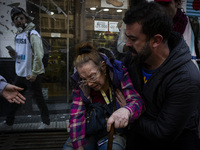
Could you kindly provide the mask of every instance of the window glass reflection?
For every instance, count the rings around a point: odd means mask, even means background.
[[[15,59],[11,58],[8,51],[5,47],[9,45],[15,49],[16,49],[16,44],[15,40],[17,29],[11,19],[10,13],[13,7],[22,7],[35,25],[35,29],[42,38],[45,39],[50,46],[49,51],[48,65],[44,68],[45,70],[41,77],[41,90],[44,101],[44,106],[40,106],[41,102],[37,100],[38,95],[33,95],[39,88],[31,88],[31,85],[27,85],[27,90],[22,94],[27,98],[25,105],[16,105],[18,108],[12,118],[15,118],[12,126],[5,126],[5,121],[13,106],[1,97],[0,104],[0,131],[7,131],[31,130],[48,129],[66,129],[66,122],[69,118],[70,107],[72,100],[72,90],[75,84],[70,80],[70,76],[73,72],[73,60],[75,53],[75,45],[83,41],[88,41],[93,45],[97,47],[104,47],[116,51],[116,43],[119,33],[118,23],[122,20],[123,16],[129,5],[129,0],[123,0],[123,5],[117,6],[114,4],[109,3],[105,0],[55,0],[18,0],[14,1],[10,0],[2,0],[0,3],[0,11],[2,20],[0,24],[0,38],[1,42],[0,57],[0,75],[4,76],[9,83],[15,84],[17,75],[16,70]],[[44,116],[49,116],[50,121],[50,125],[44,125],[40,122],[45,122],[42,114],[46,114]],[[22,21],[19,16],[17,21]],[[39,107],[45,108],[45,111]],[[117,1],[122,2],[122,0]]]

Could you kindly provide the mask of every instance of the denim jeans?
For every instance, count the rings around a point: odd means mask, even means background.
[[[106,142],[100,146],[97,145],[97,141],[94,136],[91,136],[87,138],[86,137],[87,145],[84,146],[84,150],[107,150],[107,142]],[[115,150],[125,150],[126,145],[126,141],[124,137],[117,135],[115,135],[113,139],[113,144],[112,149]],[[68,138],[68,139],[64,145],[62,150],[74,150],[72,143],[70,138]]]

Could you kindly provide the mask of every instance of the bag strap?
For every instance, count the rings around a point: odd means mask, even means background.
[[[32,30],[30,31],[28,31],[27,37],[31,46],[32,53],[34,53],[31,43],[30,37],[31,35]]]
[[[32,30],[29,30],[27,36],[28,39],[31,44],[31,42],[30,38]]]

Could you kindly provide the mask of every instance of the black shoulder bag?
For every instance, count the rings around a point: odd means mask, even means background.
[[[86,138],[87,136],[96,135],[94,136],[98,139],[103,137],[107,135],[108,135],[107,129],[107,125],[106,118],[109,118],[113,112],[113,111],[115,107],[115,101],[113,97],[112,103],[111,101],[109,104],[104,104],[104,105],[100,103],[92,103],[88,102],[86,105],[86,112],[85,116],[86,120],[86,125],[85,130]],[[112,89],[112,95],[114,94]]]

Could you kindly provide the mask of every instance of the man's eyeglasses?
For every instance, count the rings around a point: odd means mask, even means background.
[[[89,79],[83,79],[77,82],[80,84],[85,85],[89,84],[88,83],[88,82],[93,83],[97,80],[100,74],[100,72],[98,69],[97,72],[92,74]]]
[[[13,20],[21,21],[25,19],[26,18],[17,16],[13,18],[15,19]]]

